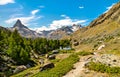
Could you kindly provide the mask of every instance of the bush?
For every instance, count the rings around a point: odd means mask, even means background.
[[[98,63],[90,62],[86,67],[91,70],[93,70],[99,72],[105,73],[116,74],[120,74],[120,67],[111,67],[101,63]]]
[[[93,53],[92,52],[81,51],[77,53],[77,54],[81,56],[92,55]]]
[[[74,51],[72,50],[59,50],[60,53],[72,53]]]

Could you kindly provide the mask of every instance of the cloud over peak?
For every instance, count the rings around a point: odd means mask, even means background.
[[[115,4],[116,3],[111,3],[113,4],[105,8],[107,9],[104,13],[108,12]]]
[[[41,10],[38,9],[31,11],[31,14],[34,15],[40,11]]]
[[[38,32],[45,30],[47,31],[50,30],[54,30],[60,28],[64,26],[72,26],[74,24],[80,24],[85,25],[83,24],[87,23],[87,19],[84,20],[72,19],[69,17],[63,14],[63,15],[60,16],[65,18],[63,19],[57,20],[53,20],[51,24],[48,25],[50,26],[42,26],[38,28],[34,28],[32,29]]]
[[[23,14],[15,14],[11,16],[8,20],[5,20],[5,23],[9,24],[14,23],[16,20],[20,19],[24,25],[25,24],[27,26],[29,26],[31,22],[39,19],[43,17],[44,16],[36,16],[36,13],[40,11],[37,9],[38,10],[34,10],[30,12],[32,14],[28,16],[23,16]]]
[[[13,0],[0,0],[0,5],[5,5],[9,3],[15,3],[15,1]]]

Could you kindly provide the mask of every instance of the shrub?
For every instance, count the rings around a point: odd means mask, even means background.
[[[86,67],[91,70],[93,70],[99,72],[105,73],[116,74],[120,74],[120,67],[111,67],[101,63],[98,63],[90,62]]]
[[[77,54],[81,56],[92,55],[93,53],[92,52],[81,51],[77,53]]]

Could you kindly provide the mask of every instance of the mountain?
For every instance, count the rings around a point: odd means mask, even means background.
[[[73,33],[72,29],[68,26],[67,27],[63,27],[51,32],[50,34],[49,32],[48,38],[51,39],[60,39],[65,36],[68,35],[72,34]]]
[[[81,28],[81,25],[75,25],[75,24],[72,26],[66,26],[65,28],[65,26],[61,28],[59,28],[55,30],[51,30],[45,31],[46,30],[38,32],[36,29],[36,31],[30,30],[27,26],[23,25],[21,21],[18,19],[12,28],[8,28],[13,31],[13,30],[17,29],[18,31],[23,37],[30,38],[42,37],[50,39],[60,39],[66,36],[70,35],[75,31]]]
[[[40,31],[36,29],[36,31],[40,34],[42,35],[40,36],[50,39],[60,39],[64,37],[69,36],[74,32],[81,28],[83,26],[74,24],[71,26],[64,26],[55,30],[49,30],[45,31],[47,30]]]
[[[40,34],[32,30],[31,30],[27,27],[23,25],[19,19],[17,21],[12,28],[9,29],[12,30],[12,31],[16,29],[17,29],[20,34],[24,37],[29,38],[33,38],[40,37]]]
[[[106,50],[109,51],[107,50],[119,49],[119,45],[120,47],[119,43],[118,45],[119,41],[120,29],[120,2],[116,4],[109,10],[109,11],[101,15],[96,19],[91,22],[87,27],[84,27],[74,32],[71,37],[72,41],[72,46],[77,49],[82,50],[92,51],[97,49],[100,45],[104,44],[107,45]],[[113,43],[113,42],[117,44],[115,46]]]
[[[0,25],[0,30],[4,30],[7,31],[8,29],[1,26]]]
[[[81,28],[81,25],[75,25],[75,24],[72,26],[64,26],[55,30],[48,34],[50,35],[46,36],[50,39],[63,39],[64,37],[68,37],[74,32]]]
[[[109,11],[103,14],[96,19],[92,22],[91,22],[89,26],[91,27],[95,26],[99,24],[101,24],[106,21],[109,20],[109,22],[112,21],[120,22],[120,10],[119,6],[120,8],[120,3],[118,3],[112,7]]]

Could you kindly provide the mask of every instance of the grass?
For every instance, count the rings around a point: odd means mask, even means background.
[[[74,49],[70,49],[72,50],[59,50],[60,53],[73,53]]]
[[[92,55],[93,53],[92,52],[81,51],[77,53],[77,54],[81,56]]]
[[[105,51],[103,52],[99,52],[102,54],[112,54],[120,56],[120,50],[118,49],[114,49],[112,50]]]
[[[56,63],[60,62],[60,59],[53,59],[55,60],[50,60],[51,62],[55,64]]]
[[[33,76],[36,77],[61,77],[71,70],[73,68],[73,64],[77,62],[79,59],[79,58],[77,54],[73,54],[71,55],[67,58],[63,60],[62,61],[57,63],[55,67],[51,69],[43,71],[44,72],[40,72]]]
[[[35,73],[39,72],[40,65],[38,65],[38,66],[30,68],[24,71],[14,75],[10,76],[11,77],[27,77],[25,76],[29,74],[29,77],[32,77]]]
[[[88,63],[86,67],[90,70],[93,70],[98,72],[107,73],[113,76],[113,75],[117,74],[115,75],[120,75],[120,67],[111,67],[101,63],[90,62],[89,65]]]

